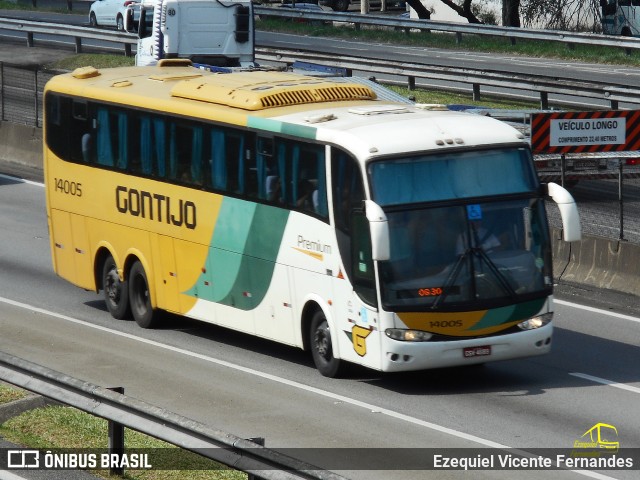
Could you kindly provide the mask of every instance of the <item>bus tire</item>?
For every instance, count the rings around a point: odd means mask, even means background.
[[[319,310],[315,312],[311,321],[310,336],[310,347],[315,365],[319,372],[324,376],[334,378],[340,376],[344,369],[344,362],[334,357],[333,353],[331,335],[326,317],[322,311]]]
[[[140,262],[136,261],[131,267],[128,278],[129,290],[129,299],[131,307],[131,311],[134,319],[139,326],[143,328],[153,328],[157,323],[158,314],[152,307],[147,278],[144,268]]]
[[[119,320],[130,318],[129,290],[126,280],[121,282],[118,272],[116,262],[112,256],[108,255],[103,264],[102,273],[102,284],[104,296],[104,300],[107,308],[112,317]]]

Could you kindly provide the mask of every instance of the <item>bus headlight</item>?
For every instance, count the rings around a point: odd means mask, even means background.
[[[432,338],[433,334],[423,331],[418,330],[400,329],[396,329],[392,328],[385,331],[385,332],[388,337],[392,339],[400,341],[417,342],[421,342],[428,341]]]
[[[548,324],[553,319],[553,313],[544,313],[546,314],[539,315],[526,320],[518,324],[518,327],[523,330],[531,330],[536,329]]]

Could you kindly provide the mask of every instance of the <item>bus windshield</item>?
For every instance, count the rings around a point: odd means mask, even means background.
[[[389,223],[391,255],[389,260],[380,263],[381,292],[383,305],[386,309],[399,311],[442,310],[500,306],[548,295],[552,284],[551,253],[544,203],[537,193],[537,181],[531,170],[526,150],[515,150],[454,153],[432,159],[427,156],[371,163],[369,169],[375,201],[384,206]],[[396,184],[401,177],[410,185],[423,184],[422,188],[390,188],[389,184]],[[464,173],[453,174],[464,163]],[[381,175],[382,170],[395,173]]]

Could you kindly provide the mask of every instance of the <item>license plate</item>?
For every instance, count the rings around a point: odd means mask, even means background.
[[[598,168],[599,162],[596,160],[583,160],[579,161],[575,161],[574,164],[574,169],[578,170],[578,169],[582,170],[587,169],[594,169]]]
[[[491,345],[486,346],[468,347],[463,348],[463,356],[466,358],[470,358],[482,356],[487,356],[491,355]]]

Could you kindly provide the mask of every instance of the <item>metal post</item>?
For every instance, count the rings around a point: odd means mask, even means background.
[[[473,97],[472,97],[474,101],[480,101],[480,85],[474,83],[472,87],[473,89]]]
[[[619,102],[616,100],[611,100],[610,103],[610,109],[613,110],[618,110],[619,108]]]
[[[619,218],[620,222],[619,231],[619,239],[624,241],[624,218],[623,205],[624,207],[623,198],[623,160],[619,158],[619,175],[618,184]]]
[[[561,159],[561,186],[565,186],[566,163],[566,161],[565,154],[561,154],[560,161]]]
[[[34,70],[34,108],[35,126],[38,127],[39,102],[38,93],[38,70],[37,66]]]
[[[410,91],[414,91],[415,89],[416,84],[415,81],[415,76],[409,76],[408,79],[408,90]]]
[[[265,438],[263,437],[257,437],[253,438],[251,438],[247,439],[261,446],[265,446]],[[262,478],[255,475],[251,473],[249,473],[247,479],[248,480],[263,480]]]
[[[108,444],[109,455],[117,454],[119,459],[121,459],[124,453],[125,444],[124,441],[124,425],[114,421],[110,420],[108,422],[108,435],[109,439]],[[124,475],[124,468],[119,466],[117,467],[110,467],[110,475]],[[124,394],[124,387],[113,387],[108,389],[120,394]]]
[[[0,61],[0,104],[1,116],[0,118],[3,122],[5,119],[5,101],[4,86],[5,82],[4,67],[4,63]]]
[[[540,109],[543,110],[549,110],[548,94],[547,92],[540,92]]]

